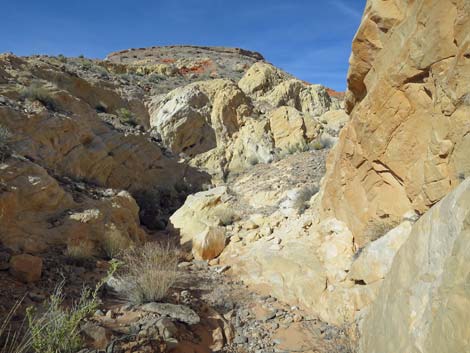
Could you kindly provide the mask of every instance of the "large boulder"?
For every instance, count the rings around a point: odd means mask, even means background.
[[[207,191],[197,193],[188,197],[184,205],[173,214],[170,219],[170,228],[179,233],[182,245],[192,246],[195,241],[196,237],[200,236],[200,243],[202,243],[207,236],[203,236],[208,228],[212,228],[233,222],[235,215],[229,204],[230,197],[225,186],[220,186]]]
[[[199,260],[210,260],[215,258],[220,255],[223,250],[224,250],[226,241],[225,232],[223,227],[207,227],[204,231],[198,234],[193,238],[192,245],[192,252],[195,258]]]
[[[306,149],[307,145],[320,134],[320,124],[312,118],[303,114],[294,108],[285,106],[284,106],[272,111],[269,115],[270,127],[275,144],[275,147],[280,149],[283,152],[289,152],[289,150],[295,149],[299,150]]]
[[[239,88],[231,80],[218,79],[209,81],[203,81],[181,87],[174,90],[165,95],[154,97],[149,104],[150,116],[150,124],[161,136],[165,146],[175,153],[183,152],[187,155],[193,157],[218,147],[223,147],[229,142],[232,135],[237,132],[247,116],[252,112],[251,102]]]
[[[410,235],[397,254],[376,299],[363,323],[360,353],[371,353],[414,352],[419,353],[456,352],[467,352],[470,345],[470,327],[468,323],[470,310],[470,293],[469,289],[470,265],[470,179],[466,179],[459,187],[430,210],[414,225]]]
[[[202,92],[198,86],[184,86],[171,92],[158,104],[158,108],[151,115],[150,125],[156,128],[162,138],[164,144],[175,153],[183,152],[191,156],[210,150],[216,146],[216,139],[214,131],[210,125],[210,121],[209,98]]]
[[[470,161],[468,152],[470,144],[468,117],[470,113],[470,102],[467,83],[470,78],[469,42],[468,33],[470,29],[468,0],[422,0],[411,2],[403,0],[393,1],[369,0],[359,29],[354,40],[348,79],[347,107],[352,119],[341,133],[340,141],[329,159],[322,206],[326,213],[344,221],[353,232],[357,243],[361,246],[371,240],[371,231],[380,221],[391,226],[400,222],[404,214],[411,210],[423,213],[458,185],[463,178],[470,174]]]
[[[246,95],[256,98],[266,94],[276,86],[282,82],[292,77],[283,71],[265,62],[257,62],[249,68],[238,84],[239,86]]]
[[[21,254],[13,256],[10,260],[10,265],[9,270],[12,275],[16,278],[24,282],[29,283],[38,281],[41,277],[43,263],[42,258],[28,254]]]

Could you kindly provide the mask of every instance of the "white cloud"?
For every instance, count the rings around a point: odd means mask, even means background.
[[[362,13],[353,7],[344,0],[332,0],[331,3],[333,5],[344,14],[351,17],[355,19],[361,19],[362,15]]]

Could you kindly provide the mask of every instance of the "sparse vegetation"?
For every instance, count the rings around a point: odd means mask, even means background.
[[[296,144],[289,144],[284,150],[282,154],[282,155],[287,156],[285,155],[290,155],[302,152],[305,152],[309,150],[309,145],[304,142],[306,141],[302,141]]]
[[[119,119],[123,124],[130,125],[134,126],[137,125],[136,120],[133,113],[129,110],[126,108],[121,108],[117,110],[116,113]]]
[[[259,157],[251,155],[253,156],[248,157],[247,162],[248,160],[248,163],[252,166],[257,165],[259,162],[258,158]]]
[[[138,304],[160,300],[166,296],[168,291],[175,282],[177,275],[178,254],[176,250],[169,245],[164,246],[154,242],[148,243],[140,247],[134,247],[127,250],[122,257],[122,264],[120,272],[116,277],[119,283],[119,292],[124,298],[133,303]]]
[[[324,144],[319,140],[315,140],[315,141],[311,143],[311,145],[312,149],[317,150],[321,150],[325,148]]]
[[[153,73],[149,75],[148,74],[147,80],[152,83],[158,83],[164,80],[165,80],[165,76],[154,73]]]
[[[11,322],[14,316],[17,312],[23,300],[18,300],[15,304],[5,317],[4,317],[0,323],[0,353],[28,353],[31,347],[31,340],[29,336],[23,334],[23,327],[18,328],[14,328],[11,326]]]
[[[216,210],[214,214],[214,215],[218,220],[219,218],[219,225],[223,226],[227,226],[232,224],[239,218],[235,211],[231,209],[227,208],[219,208],[221,209]]]
[[[85,241],[87,242],[79,242],[77,243],[73,242],[67,245],[67,249],[66,252],[69,257],[76,260],[85,260],[93,258],[96,254],[95,253],[95,247],[93,243],[89,241]]]
[[[24,88],[21,92],[21,96],[26,99],[33,101],[38,101],[50,109],[54,109],[54,101],[51,92],[39,81],[33,81],[28,87]]]
[[[294,201],[293,208],[297,209],[301,212],[303,212],[307,207],[308,209],[308,203],[314,194],[315,195],[318,191],[318,187],[313,185],[309,186],[306,186],[300,189],[298,194]]]
[[[389,220],[383,219],[385,220],[379,220],[370,222],[364,231],[364,237],[373,241],[378,239],[386,234],[391,230],[396,227],[399,223],[400,222]]]
[[[0,125],[0,163],[4,162],[10,155],[11,153],[9,146],[9,142],[11,137],[12,136],[10,132],[7,128]]]
[[[105,231],[103,235],[103,239],[101,244],[102,248],[107,256],[112,259],[122,252],[124,250],[130,246],[131,242],[128,238],[124,236],[112,225]]]
[[[80,326],[84,319],[95,312],[99,303],[98,292],[107,280],[113,275],[117,268],[117,262],[111,262],[111,267],[107,276],[98,283],[94,289],[86,287],[82,290],[80,299],[69,308],[63,308],[64,297],[63,290],[64,282],[61,282],[55,289],[53,293],[45,303],[44,311],[38,312],[32,307],[28,308],[26,314],[28,325],[29,335],[31,339],[31,347],[37,353],[74,353],[80,350],[83,346],[80,334]]]
[[[63,55],[61,54],[60,53],[57,57],[60,62],[65,63],[67,62],[67,58]]]
[[[93,65],[91,61],[83,60],[83,62],[81,64],[81,68],[84,70],[89,70],[91,69]]]

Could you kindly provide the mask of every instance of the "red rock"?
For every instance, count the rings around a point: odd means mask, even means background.
[[[9,270],[11,275],[20,280],[28,283],[38,281],[41,277],[43,261],[42,258],[35,256],[27,254],[20,254],[12,257],[10,261],[10,268]]]

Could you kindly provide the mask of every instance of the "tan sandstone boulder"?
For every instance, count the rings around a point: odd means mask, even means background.
[[[236,216],[230,207],[229,202],[230,197],[225,186],[221,186],[207,191],[197,193],[188,197],[184,205],[173,214],[170,219],[171,228],[179,233],[181,244],[191,246],[195,244],[196,237],[199,237],[199,246],[201,249],[200,254],[204,253],[205,244],[204,246],[205,239],[217,239],[218,232],[214,231],[206,232],[208,228],[213,230],[222,225],[232,222]]]
[[[470,327],[468,323],[470,310],[470,293],[468,289],[470,274],[470,254],[468,250],[470,246],[470,182],[468,178],[464,183],[427,212],[413,227],[410,235],[397,254],[376,299],[363,323],[360,352],[371,353],[414,352],[418,353],[467,352],[470,345]]]
[[[195,258],[199,260],[210,260],[216,258],[224,249],[226,240],[224,228],[220,227],[207,227],[204,231],[198,234],[193,238],[192,243],[192,252]]]
[[[239,86],[246,95],[254,97],[259,97],[265,94],[282,82],[292,77],[291,76],[270,64],[263,62],[257,62],[249,68],[238,84]]]

